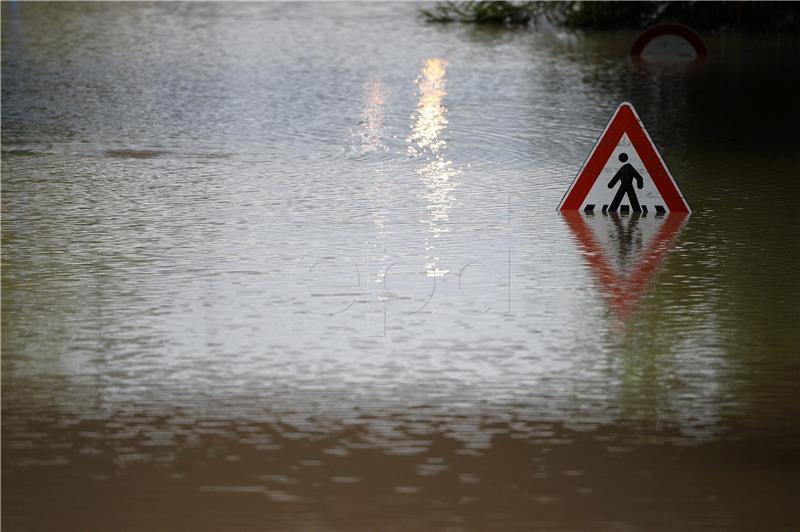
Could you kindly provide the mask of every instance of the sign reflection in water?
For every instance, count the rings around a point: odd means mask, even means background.
[[[642,216],[636,213],[629,216],[621,216],[616,213],[608,215],[584,215],[578,211],[565,211],[563,215],[607,299],[611,311],[623,322],[628,318],[645,292],[648,284],[669,252],[689,217],[688,213],[672,213],[664,217]]]

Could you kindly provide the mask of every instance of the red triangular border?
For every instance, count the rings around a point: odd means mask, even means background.
[[[587,159],[559,205],[558,210],[563,211],[579,210],[581,206],[617,145],[623,135],[626,133],[670,212],[692,212],[674,179],[669,172],[665,164],[631,104],[624,102],[619,106],[601,135]]]

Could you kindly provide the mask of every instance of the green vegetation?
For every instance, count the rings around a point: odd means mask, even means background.
[[[771,30],[796,30],[800,28],[800,4],[796,2],[669,2],[662,1],[646,2],[599,2],[571,1],[559,2],[537,1],[508,2],[504,1],[471,1],[461,2],[448,1],[437,3],[432,9],[420,9],[421,14],[430,22],[444,23],[453,22],[515,26],[526,25],[542,20],[572,28],[612,29],[617,28],[643,28],[659,22],[680,22],[702,29],[733,28]]]

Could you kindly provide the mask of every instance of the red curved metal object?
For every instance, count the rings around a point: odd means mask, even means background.
[[[673,35],[681,37],[691,44],[698,56],[708,56],[708,51],[702,39],[695,31],[688,27],[683,25],[672,23],[666,23],[651,27],[641,33],[634,43],[629,54],[635,57],[640,56],[645,47],[654,39],[660,36],[667,35]]]

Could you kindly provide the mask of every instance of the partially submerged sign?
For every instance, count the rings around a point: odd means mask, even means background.
[[[708,51],[704,42],[700,36],[692,29],[683,25],[671,23],[664,23],[649,28],[640,34],[634,43],[629,54],[634,57],[640,57],[647,46],[655,40],[661,37],[668,36],[680,38],[686,41],[694,50],[695,54],[699,57],[704,57],[708,55]]]
[[[560,211],[582,211],[586,213],[609,212],[629,213],[633,212],[663,214],[670,212],[692,212],[688,204],[631,104],[626,102],[618,107],[558,207]]]

